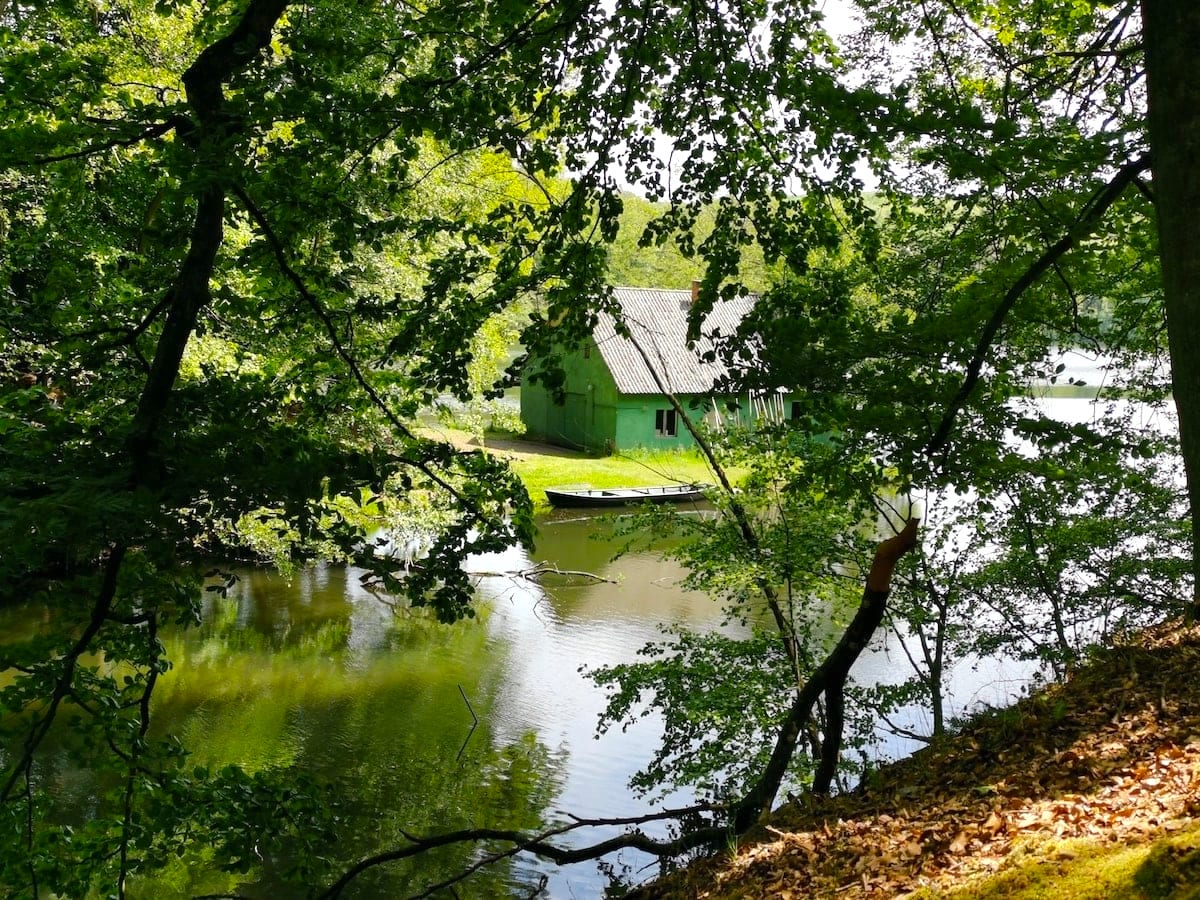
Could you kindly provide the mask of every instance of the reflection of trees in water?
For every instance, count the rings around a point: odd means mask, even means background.
[[[163,637],[175,668],[159,683],[154,700],[154,733],[178,735],[191,753],[187,765],[216,773],[228,765],[242,766],[248,773],[295,772],[332,786],[322,801],[335,818],[334,842],[320,850],[337,872],[364,855],[405,843],[405,836],[484,826],[536,831],[546,827],[545,813],[561,790],[563,753],[551,751],[531,732],[515,735],[498,747],[491,724],[493,702],[505,668],[505,648],[488,642],[486,623],[475,620],[448,627],[419,617],[395,618],[340,571],[322,579],[318,590],[311,576],[288,580],[266,572],[244,572],[242,585],[229,599],[207,602],[205,622],[190,631],[167,631]],[[210,848],[191,847],[152,881],[140,881],[136,892],[143,895],[237,892],[248,896],[301,897],[309,888],[288,886],[281,874],[294,859],[267,854],[246,874],[220,872]],[[105,813],[104,793],[113,786],[103,773],[76,764],[82,737],[61,727],[52,735],[39,762],[39,780],[50,789],[55,820],[79,826]],[[414,892],[464,869],[479,851],[464,843],[371,870],[355,883],[355,895],[388,897]],[[497,897],[512,893],[523,877],[511,862],[490,867],[472,880],[472,890]],[[481,721],[464,747],[473,722],[463,692]],[[371,639],[357,642],[353,634],[365,627]]]

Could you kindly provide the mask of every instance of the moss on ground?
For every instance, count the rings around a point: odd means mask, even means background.
[[[1014,854],[1001,871],[949,889],[921,889],[909,895],[908,900],[1118,900],[1182,900],[1200,897],[1200,826],[1193,825],[1178,833],[1143,843],[1114,843],[1075,840],[1028,847]]]

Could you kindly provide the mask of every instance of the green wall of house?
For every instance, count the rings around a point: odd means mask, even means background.
[[[648,395],[623,395],[618,402],[616,447],[625,449],[634,447],[659,448],[691,447],[696,443],[683,423],[675,414],[666,398],[660,394]],[[690,408],[691,395],[678,398],[691,415],[700,416],[703,410]]]
[[[520,401],[521,415],[529,436],[570,448],[595,452],[602,452],[616,447],[617,392],[615,383],[593,342],[589,340],[581,351],[567,355],[562,362],[565,378],[563,404],[556,404],[551,395],[542,385],[526,383],[521,385]]]
[[[594,452],[610,452],[616,449],[693,446],[694,442],[681,421],[675,421],[675,435],[657,433],[656,424],[661,424],[665,433],[671,423],[666,417],[671,405],[660,395],[620,395],[614,380],[593,342],[589,341],[580,352],[569,354],[562,362],[565,379],[563,404],[556,404],[548,391],[539,384],[523,383],[520,395],[521,415],[529,436],[567,447]],[[661,409],[663,416],[661,423],[656,415]],[[687,404],[691,396],[680,399]]]
[[[623,395],[618,392],[613,378],[593,342],[589,341],[581,351],[569,354],[562,362],[565,379],[563,404],[556,404],[548,391],[539,384],[523,383],[520,394],[521,416],[530,437],[570,448],[598,453],[623,449],[692,447],[695,442],[683,423],[672,414],[669,402],[660,394]],[[683,395],[679,399],[695,420],[704,417],[705,407],[692,407],[696,395]],[[747,398],[742,397],[736,418],[748,425],[753,417]],[[786,418],[790,409],[790,398],[782,401],[777,412]],[[727,422],[732,416],[722,404],[720,409]]]

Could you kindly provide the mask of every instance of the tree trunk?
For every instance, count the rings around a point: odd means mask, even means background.
[[[1192,602],[1193,617],[1200,611],[1200,554],[1196,551],[1200,536],[1200,351],[1200,217],[1196,214],[1200,207],[1200,82],[1195,65],[1200,44],[1200,4],[1193,0],[1141,0],[1149,105],[1148,124],[1174,397],[1179,417],[1181,445],[1191,509],[1194,583]]]
[[[737,834],[745,832],[764,813],[770,810],[791,761],[797,741],[811,714],[814,705],[822,693],[826,698],[826,726],[812,788],[813,794],[828,794],[834,776],[842,739],[844,686],[851,668],[878,628],[885,614],[894,569],[900,558],[915,546],[919,519],[908,520],[903,530],[879,545],[867,576],[862,600],[854,618],[824,662],[814,671],[797,695],[777,736],[775,747],[762,775],[739,803],[734,813],[732,829]]]

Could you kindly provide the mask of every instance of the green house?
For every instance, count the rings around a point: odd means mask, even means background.
[[[562,446],[594,452],[609,452],[640,447],[654,448],[691,446],[695,442],[662,390],[671,391],[692,417],[705,420],[710,427],[724,427],[734,420],[747,421],[758,414],[782,419],[789,410],[785,395],[736,398],[713,394],[713,386],[727,371],[720,362],[703,362],[703,353],[713,348],[713,335],[733,333],[756,299],[751,296],[718,302],[705,320],[700,338],[689,347],[687,339],[687,313],[696,293],[696,285],[690,290],[618,288],[613,289],[632,339],[618,335],[613,317],[602,313],[591,338],[562,361],[565,381],[561,404],[540,383],[521,386],[521,416],[529,436]]]

